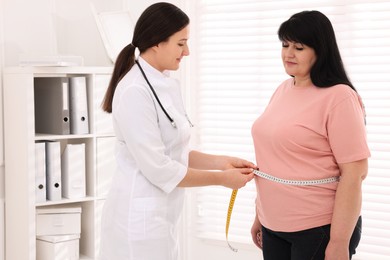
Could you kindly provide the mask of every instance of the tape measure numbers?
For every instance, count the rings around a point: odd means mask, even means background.
[[[340,181],[338,176],[323,179],[313,180],[287,180],[276,177],[260,171],[258,170],[253,170],[254,174],[262,178],[285,185],[302,186],[319,185],[331,183]],[[229,247],[232,251],[236,252],[239,250],[231,246],[228,240],[228,233],[230,224],[231,216],[233,209],[238,190],[234,189],[232,192],[230,199],[227,215],[225,232],[226,236],[226,240]]]
[[[324,184],[336,182],[340,179],[339,178],[338,176],[323,179],[313,180],[287,180],[276,177],[260,171],[258,170],[253,170],[254,174],[262,178],[275,182],[286,185],[301,186],[320,185]]]

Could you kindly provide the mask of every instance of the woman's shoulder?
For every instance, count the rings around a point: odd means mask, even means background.
[[[140,106],[150,102],[141,102],[151,99],[151,95],[147,85],[143,82],[141,80],[137,79],[137,75],[131,75],[128,72],[121,80],[118,84],[115,91],[113,102],[113,107],[115,106],[116,108],[121,105],[128,105],[137,103]]]
[[[119,81],[116,91],[116,94],[118,91],[118,94],[123,94],[127,92],[147,92],[148,88],[146,85],[146,83],[142,77],[141,73],[139,73],[139,71],[132,69]]]
[[[275,90],[275,94],[279,92],[283,92],[287,91],[292,88],[294,84],[294,79],[292,78],[288,78],[290,79],[286,79],[279,84],[276,88]]]
[[[320,89],[328,94],[327,95],[337,100],[342,100],[344,99],[358,97],[358,96],[357,92],[348,85],[344,84],[338,84],[331,87],[324,88]]]
[[[324,103],[328,103],[330,106],[334,108],[346,102],[351,102],[355,104],[359,104],[362,108],[364,106],[363,105],[360,97],[358,93],[348,85],[344,84],[338,84],[331,87],[325,88],[321,88],[320,91],[321,91],[326,95],[323,95],[323,99]]]
[[[355,93],[357,92],[348,85],[344,84],[337,84],[333,86],[328,88],[329,89],[337,93],[344,93],[348,94]]]

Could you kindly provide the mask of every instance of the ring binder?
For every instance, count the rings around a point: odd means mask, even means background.
[[[60,142],[56,141],[46,141],[46,177],[47,199],[53,201],[62,199],[61,188],[62,188],[61,181],[61,155]]]
[[[89,123],[87,97],[87,90],[86,77],[80,76],[82,77],[73,77],[69,78],[69,91],[70,113],[70,134],[89,134]]]
[[[36,203],[41,202],[45,202],[46,200],[46,162],[45,143],[43,142],[38,142],[36,143],[35,144],[35,179],[36,183],[35,188],[35,199]]]
[[[34,78],[35,112],[35,127],[36,133],[59,134],[70,134],[69,105],[69,95],[68,78],[64,77],[57,77],[55,78]]]
[[[67,144],[67,145],[61,157],[61,163],[62,197],[72,199],[75,198],[82,198],[86,196],[86,182],[85,159],[85,143],[79,144]]]

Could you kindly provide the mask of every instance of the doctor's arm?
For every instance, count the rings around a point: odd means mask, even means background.
[[[185,176],[179,184],[178,187],[192,187],[214,185],[219,185],[234,189],[242,188],[248,181],[252,180],[254,176],[253,171],[256,167],[253,163],[239,158],[221,155],[214,155],[203,153],[196,151],[191,151],[189,155],[189,167]],[[221,171],[214,171],[219,170]]]
[[[188,168],[185,176],[178,185],[178,187],[194,187],[214,185],[218,185],[233,189],[238,189],[244,187],[246,183],[252,180],[254,176],[253,169],[251,168],[238,168],[221,171],[205,170],[201,170],[192,168]]]
[[[197,151],[191,151],[189,154],[189,167],[192,168],[198,169],[219,170],[223,170],[235,168],[249,168],[256,169],[257,167],[256,165],[246,160],[240,158],[222,155],[216,155],[208,154]]]

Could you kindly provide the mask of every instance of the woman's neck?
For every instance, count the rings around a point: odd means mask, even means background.
[[[158,66],[158,62],[156,60],[154,55],[152,55],[148,50],[146,51],[140,55],[145,61],[157,70],[160,70],[158,71],[162,72],[165,70],[163,69]]]
[[[294,80],[294,86],[297,87],[308,87],[313,85],[313,84],[310,77],[303,78],[299,78],[295,77]]]

